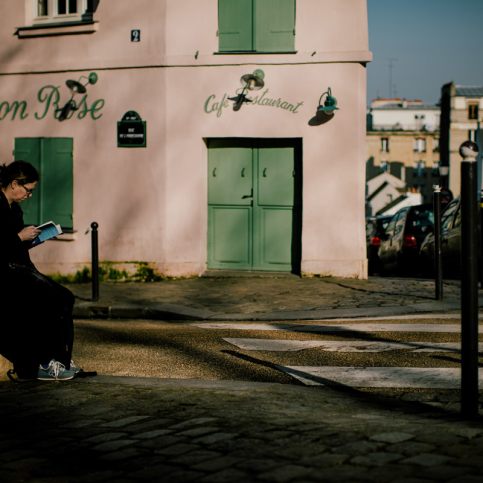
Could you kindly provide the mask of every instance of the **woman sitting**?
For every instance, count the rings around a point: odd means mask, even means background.
[[[81,369],[73,365],[71,358],[74,335],[72,313],[75,298],[70,291],[39,272],[30,259],[29,250],[33,240],[41,233],[33,226],[24,227],[23,214],[19,204],[32,196],[40,176],[35,167],[25,161],[15,161],[8,165],[0,166],[0,300],[2,308],[2,315],[0,323],[0,354],[13,363],[15,372],[19,378],[46,380],[68,380],[73,378]]]

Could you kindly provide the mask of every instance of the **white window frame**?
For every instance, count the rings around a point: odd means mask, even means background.
[[[422,138],[415,138],[414,141],[413,145],[414,147],[414,152],[419,153],[426,152],[426,139]]]
[[[384,153],[389,153],[389,138],[381,138],[381,152]]]
[[[47,4],[47,15],[43,16],[38,16],[38,8],[39,0],[31,0],[33,17],[33,25],[37,25],[57,23],[75,22],[88,20],[92,20],[92,14],[87,14],[86,12],[88,4],[88,0],[76,0],[77,4],[77,13],[57,14],[58,0],[46,0]],[[68,8],[69,0],[65,0]]]

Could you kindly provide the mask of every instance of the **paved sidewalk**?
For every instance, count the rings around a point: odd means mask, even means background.
[[[0,482],[48,482],[77,483],[150,481],[155,482],[249,483],[254,482],[381,482],[422,483],[426,482],[475,483],[483,481],[483,423],[459,420],[458,393],[442,395],[427,393],[414,398],[414,393],[362,393],[344,388],[311,388],[294,385],[221,381],[204,381],[100,376],[60,383],[0,383],[0,407],[3,418],[0,436]]]
[[[447,280],[444,284],[444,300],[440,302],[435,301],[435,284],[433,280],[421,279],[372,277],[367,280],[332,278],[302,278],[289,274],[264,274],[208,272],[205,276],[198,278],[142,283],[102,283],[100,289],[100,301],[91,302],[92,289],[90,284],[72,284],[68,286],[77,297],[74,315],[78,318],[105,317],[113,318],[179,320],[231,320],[235,321],[264,320],[310,320],[326,318],[376,316],[439,312],[460,310],[460,280]],[[483,307],[483,291],[480,291],[480,306]]]

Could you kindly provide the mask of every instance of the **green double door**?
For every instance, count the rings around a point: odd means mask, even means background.
[[[208,269],[278,271],[300,273],[301,243],[301,173],[301,148],[298,140],[213,139],[208,142]]]

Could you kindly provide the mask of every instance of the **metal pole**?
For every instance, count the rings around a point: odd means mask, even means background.
[[[483,208],[483,203],[482,205],[481,200],[482,199],[478,199],[478,202],[480,206],[480,227],[478,240],[480,253],[480,268],[479,266],[480,274],[480,289],[483,289]],[[480,193],[480,198],[481,198],[481,191]]]
[[[99,301],[99,268],[98,245],[98,223],[94,222],[91,225],[91,239],[92,261],[92,265],[91,269],[92,273],[92,301]]]
[[[435,300],[443,300],[443,277],[442,254],[441,218],[441,187],[435,184],[434,188],[433,199],[434,221],[434,237],[435,241],[434,248],[434,259],[435,281]]]
[[[478,152],[477,144],[467,140],[460,147],[460,153],[463,158],[461,165],[461,247],[462,261],[461,306],[461,349],[462,353],[461,368],[461,413],[463,417],[473,419],[478,416],[478,299],[478,253],[477,242],[478,226],[477,169],[476,156]]]

